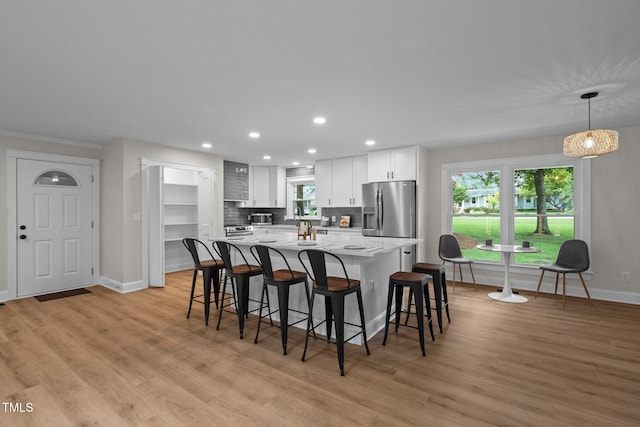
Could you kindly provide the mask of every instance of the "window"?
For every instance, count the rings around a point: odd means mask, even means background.
[[[513,228],[514,242],[533,241],[536,247],[541,249],[541,253],[531,254],[515,254],[515,262],[529,264],[547,264],[555,261],[561,242],[575,237],[575,219],[573,213],[574,183],[574,170],[572,166],[558,168],[546,167],[540,167],[532,169],[514,169],[514,195]],[[535,203],[530,202],[535,199]]]
[[[78,187],[77,181],[69,174],[63,171],[54,170],[56,171],[49,171],[42,174],[35,180],[35,185],[56,186],[61,186]]]
[[[584,160],[567,158],[563,154],[473,162],[443,164],[442,169],[443,221],[442,232],[456,235],[465,256],[480,262],[500,262],[500,253],[479,250],[474,247],[487,239],[506,244],[519,244],[526,240],[542,250],[537,254],[515,254],[514,263],[524,265],[546,264],[555,261],[561,243],[566,240],[576,238],[590,242],[590,196],[588,191],[590,179],[590,163]]]
[[[476,245],[488,239],[500,242],[500,171],[496,170],[486,171],[479,171],[470,172],[451,173],[451,201],[454,207],[451,213],[451,230],[457,237],[461,247],[465,254],[479,260],[499,261],[500,254],[496,252],[483,251],[475,249]],[[478,199],[484,202],[478,205]]]
[[[287,216],[292,217],[317,217],[317,210],[315,200],[315,181],[314,177],[294,177],[287,179]]]

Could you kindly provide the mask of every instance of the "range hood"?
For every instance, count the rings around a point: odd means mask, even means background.
[[[223,195],[224,201],[249,201],[249,165],[247,164],[229,161],[224,161],[224,197]]]

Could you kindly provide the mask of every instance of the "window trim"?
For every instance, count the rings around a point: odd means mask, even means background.
[[[591,159],[568,158],[562,154],[542,155],[459,162],[445,163],[441,164],[441,234],[450,234],[452,229],[452,216],[450,212],[450,200],[452,200],[451,175],[455,173],[465,173],[492,170],[500,171],[500,222],[501,240],[505,242],[513,242],[514,211],[514,180],[515,170],[542,167],[546,168],[572,166],[574,171],[574,211],[575,223],[574,238],[584,240],[591,248]],[[539,270],[537,266],[522,264],[517,266]],[[480,263],[490,264],[490,262],[476,261]]]

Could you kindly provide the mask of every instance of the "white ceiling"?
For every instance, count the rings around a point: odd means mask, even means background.
[[[579,95],[596,89],[601,95],[591,101],[592,128],[615,128],[640,125],[640,0],[323,0],[227,0],[132,0],[0,0],[0,128],[5,134],[30,135],[95,144],[126,138],[202,151],[201,142],[208,141],[227,159],[252,163],[289,165],[295,159],[304,164],[318,159],[366,153],[365,139],[376,139],[378,148],[415,144],[433,148],[574,133],[587,127],[587,105]],[[328,119],[324,126],[313,125],[312,118],[320,114]],[[263,137],[252,141],[247,134],[256,129]],[[310,146],[319,149],[316,155],[306,153]],[[267,162],[261,158],[266,153],[273,157]]]

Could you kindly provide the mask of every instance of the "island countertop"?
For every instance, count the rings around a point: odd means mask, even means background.
[[[305,249],[317,249],[341,255],[348,255],[358,257],[373,257],[379,254],[387,253],[392,251],[419,243],[423,239],[407,238],[373,237],[349,234],[341,235],[318,235],[316,240],[297,238],[297,233],[271,233],[266,235],[252,236],[235,236],[218,239],[228,241],[233,244],[240,246],[266,245],[285,251],[299,251]]]

